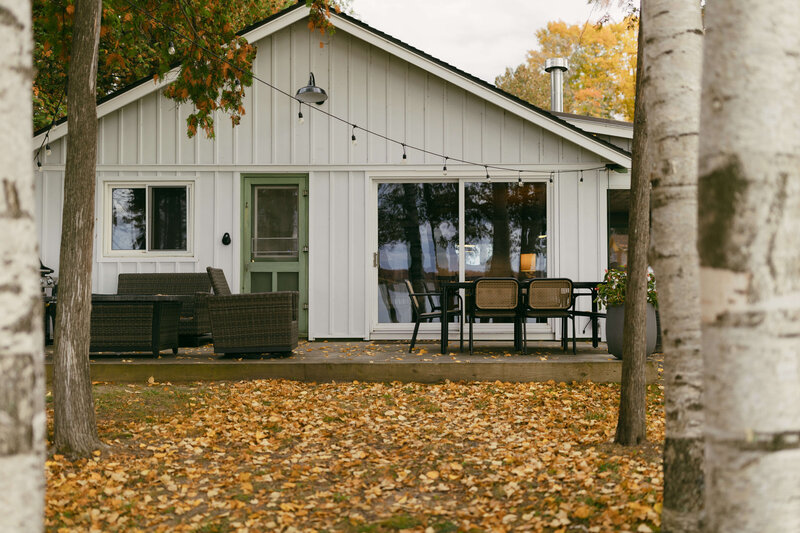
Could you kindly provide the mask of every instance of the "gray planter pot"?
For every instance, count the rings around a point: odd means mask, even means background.
[[[611,306],[607,307],[606,333],[608,349],[609,353],[618,359],[622,359],[623,345],[624,306]],[[647,303],[646,312],[646,355],[648,356],[654,352],[657,338],[657,325],[655,309],[652,304]]]

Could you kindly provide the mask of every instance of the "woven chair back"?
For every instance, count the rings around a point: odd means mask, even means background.
[[[513,279],[481,279],[476,281],[475,288],[475,304],[478,309],[485,310],[512,310],[517,308],[519,288],[518,282]]]
[[[207,272],[215,295],[230,295],[232,294],[228,284],[223,270],[221,269],[211,267],[207,267]]]
[[[409,293],[410,299],[415,312],[418,313],[422,311],[421,303],[419,299],[415,294],[413,286],[410,280],[406,279],[404,282],[407,289]]]
[[[572,282],[568,279],[535,279],[530,281],[528,292],[528,307],[533,310],[565,310],[572,306]]]

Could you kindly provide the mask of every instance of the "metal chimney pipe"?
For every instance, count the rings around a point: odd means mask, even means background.
[[[545,71],[551,74],[551,110],[555,112],[563,112],[563,73],[568,70],[568,60],[565,58],[551,58],[546,60],[545,67]]]

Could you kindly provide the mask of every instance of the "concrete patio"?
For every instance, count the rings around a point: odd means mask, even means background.
[[[446,354],[438,354],[438,342],[418,343],[413,353],[408,353],[408,342],[324,341],[302,341],[291,356],[266,355],[235,357],[224,357],[214,354],[212,344],[194,348],[181,348],[177,356],[165,351],[157,358],[148,353],[91,354],[92,381],[111,382],[146,382],[152,378],[155,382],[180,382],[226,380],[283,379],[312,382],[348,381],[383,382],[395,381],[429,383],[452,381],[558,382],[589,381],[600,383],[621,381],[621,362],[606,352],[604,343],[593,349],[590,342],[578,342],[577,354],[562,353],[559,342],[538,342],[530,344],[528,356],[514,352],[509,342],[477,342],[474,355],[457,351],[457,343],[450,344],[453,350]],[[647,380],[650,384],[658,379],[658,360],[652,358],[647,361]],[[46,351],[48,382],[52,376],[52,345]]]

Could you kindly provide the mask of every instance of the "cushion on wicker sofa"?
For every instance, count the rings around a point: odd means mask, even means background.
[[[181,307],[179,327],[179,335],[186,337],[197,337],[209,334],[211,329],[206,300],[211,291],[211,286],[207,272],[201,273],[127,273],[119,274],[117,293],[121,295],[165,295],[178,296],[181,301]]]

